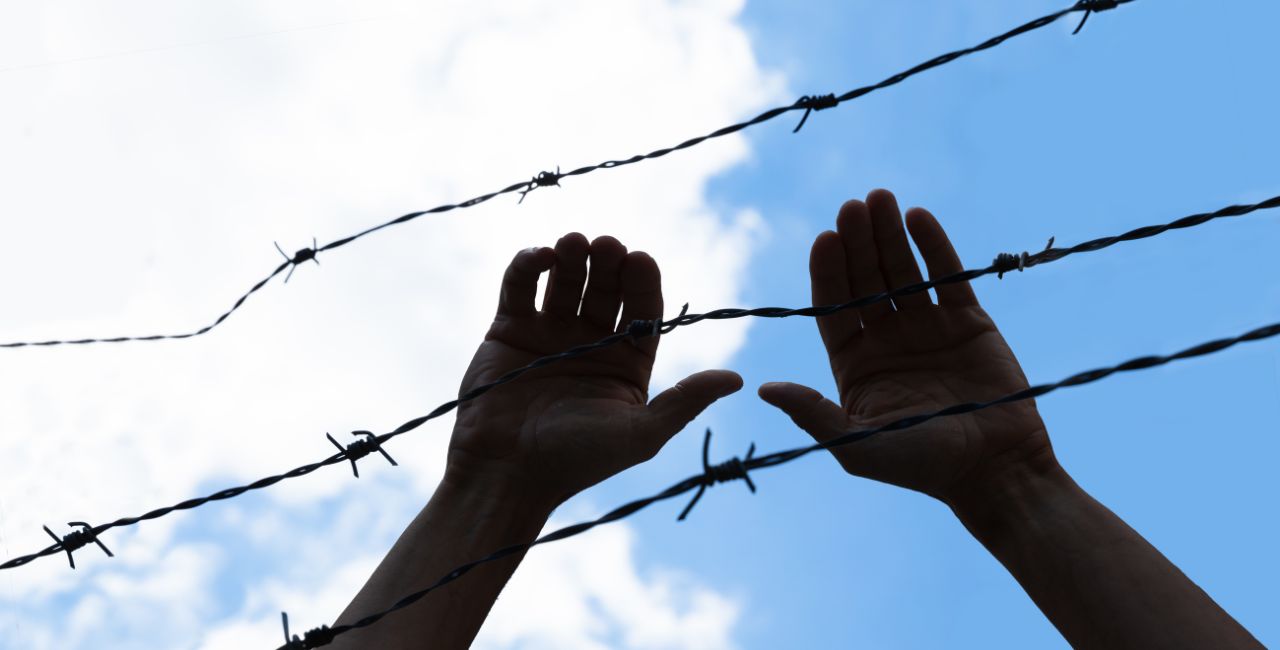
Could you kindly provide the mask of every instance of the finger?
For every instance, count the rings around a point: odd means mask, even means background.
[[[887,190],[877,189],[868,194],[867,200],[882,273],[888,288],[895,289],[922,281],[922,275],[908,242],[901,215],[895,196]],[[933,305],[927,292],[918,292],[893,299],[897,310],[907,310]]]
[[[772,382],[761,385],[758,390],[758,394],[763,400],[785,412],[797,426],[809,433],[817,442],[824,443],[845,433],[848,426],[848,416],[843,408],[833,402],[814,389],[801,385],[788,382]]]
[[[742,378],[736,373],[728,370],[707,370],[693,374],[661,393],[643,407],[640,423],[635,430],[641,437],[641,442],[651,458],[671,438],[715,401],[739,390],[743,384]]]
[[[851,200],[842,205],[837,218],[837,230],[843,243],[850,290],[854,299],[885,291],[885,284],[881,273],[868,206],[861,201]],[[889,302],[878,302],[858,309],[863,325],[894,311]]]
[[[552,248],[544,247],[534,247],[523,250],[516,254],[504,273],[497,312],[499,316],[518,317],[528,316],[535,313],[534,300],[536,295],[538,279],[543,271],[547,271],[553,264],[556,257]]]
[[[906,215],[907,227],[926,264],[930,279],[935,280],[964,270],[960,259],[945,232],[934,216],[923,208],[911,208]],[[969,281],[942,285],[934,288],[940,305],[959,307],[979,305]]]
[[[813,305],[818,306],[846,303],[852,299],[843,246],[840,235],[832,231],[825,231],[816,238],[811,250],[810,263],[811,288]],[[833,351],[841,348],[848,339],[859,331],[861,327],[857,311],[852,308],[827,316],[817,318],[817,325],[827,349]]]
[[[616,239],[608,236],[601,236],[590,242],[589,275],[581,304],[581,315],[590,323],[610,330],[614,329],[621,301],[620,271],[628,249]]]
[[[620,277],[622,296],[622,314],[618,327],[619,331],[625,330],[632,321],[660,319],[662,315],[663,307],[660,272],[656,262],[646,253],[637,251],[629,253],[624,257]],[[640,338],[636,342],[637,346],[651,356],[656,354],[658,336]]]
[[[573,232],[562,237],[555,246],[556,260],[549,277],[542,307],[543,311],[566,319],[577,316],[587,274],[586,264],[589,251],[589,243],[583,235]]]

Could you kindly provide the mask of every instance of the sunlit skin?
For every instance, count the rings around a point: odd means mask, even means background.
[[[1034,401],[1028,400],[882,434],[829,451],[848,473],[916,490],[947,503],[958,519],[1010,572],[1071,645],[1084,648],[1261,648],[1255,639],[1141,536],[1075,484],[1056,459]],[[741,377],[727,370],[703,370],[648,401],[648,382],[660,339],[651,336],[536,371],[460,407],[442,483],[337,622],[350,623],[434,582],[455,567],[508,545],[532,541],[556,506],[577,493],[650,457],[712,402],[741,388]],[[768,383],[759,388],[760,397],[781,409],[818,441],[962,402],[995,398],[1029,386],[1013,353],[967,283],[937,287],[936,299],[924,292],[817,319],[839,392],[839,403],[796,383]],[[661,318],[663,307],[659,269],[651,258],[605,236],[591,242],[572,232],[551,248],[530,248],[516,255],[504,276],[497,313],[462,382],[462,393],[538,358],[605,337],[635,320]],[[919,207],[902,214],[892,193],[878,189],[839,208],[835,230],[818,235],[809,262],[814,305],[835,304],[921,281],[909,239],[914,242],[932,279],[963,270],[938,220]],[[342,635],[333,645],[340,648],[464,648],[470,644],[522,555],[479,567],[419,603],[369,628]],[[538,278],[550,272],[542,306],[535,306]]]
[[[535,371],[459,407],[442,484],[337,621],[345,624],[385,608],[404,595],[425,588],[459,565],[509,545],[533,541],[554,508],[573,495],[617,473],[653,457],[667,441],[714,401],[741,388],[742,378],[726,369],[697,372],[649,401],[648,385],[660,338],[646,337]],[[552,248],[530,248],[517,253],[504,275],[495,318],[461,382],[460,394],[540,357],[599,340],[637,320],[662,318],[663,301],[659,268],[644,252],[630,252],[614,238],[605,236],[590,242],[581,234],[569,233]],[[464,648],[469,645],[521,556],[483,565],[403,612],[373,626],[338,637],[334,648]],[[539,276],[550,272],[541,306],[535,304]]]
[[[875,427],[906,416],[937,410],[955,403],[994,398],[1029,387],[1020,366],[990,317],[983,311],[968,283],[939,286],[936,305],[927,291],[818,319],[818,328],[825,345],[840,394],[838,406],[810,388],[780,382],[760,387],[760,397],[792,414],[798,424],[822,442],[852,430]],[[944,500],[1010,463],[1053,457],[1048,436],[1032,400],[1003,407],[938,419],[832,451],[848,472],[913,489]],[[812,248],[810,266],[813,303],[817,305],[834,304],[918,282],[923,278],[907,240],[909,230],[934,278],[964,270],[937,220],[921,208],[907,212],[905,227],[893,194],[874,191],[866,201],[849,201],[840,208],[835,230],[819,234]]]
[[[1046,429],[1033,401],[1029,400],[944,418],[829,450],[848,473],[913,489],[944,501],[973,534],[1011,573],[1072,646],[1086,648],[1261,648],[1257,641],[1163,555],[1073,481],[1054,456]],[[781,409],[818,441],[962,402],[988,400],[1029,386],[1015,357],[967,283],[936,287],[936,302],[924,292],[818,320],[839,392],[839,404],[806,387],[789,383],[767,383],[758,390],[762,398]],[[894,196],[886,190],[874,190],[862,201],[847,201],[838,212],[835,231],[820,233],[811,249],[810,272],[814,304],[833,304],[919,282],[922,275],[907,240],[910,234],[932,280],[964,270],[940,223],[928,211],[915,207],[902,216]]]
[[[699,411],[716,398],[740,389],[742,379],[730,371],[709,371],[693,375],[647,405],[648,383],[660,338],[646,337],[542,368],[459,408],[457,423],[450,447],[449,466],[453,473],[518,483],[523,489],[557,503],[606,478],[650,458]],[[630,252],[613,237],[600,237],[591,243],[575,232],[562,238],[554,248],[529,249],[518,254],[507,271],[496,317],[462,381],[463,392],[541,357],[602,339],[636,320],[661,318],[663,307],[659,268],[644,252]],[[539,274],[551,271],[541,309],[534,309],[534,295]]]

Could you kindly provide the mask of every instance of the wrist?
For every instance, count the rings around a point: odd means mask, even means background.
[[[1066,491],[1075,488],[1075,484],[1058,462],[1047,440],[1047,436],[1043,436],[1043,442],[1030,438],[1020,448],[1012,450],[988,462],[964,481],[956,485],[942,499],[971,532],[985,543],[989,538],[998,537],[1051,505]]]
[[[555,509],[567,498],[530,488],[528,481],[521,480],[520,476],[493,468],[480,468],[472,464],[455,462],[452,453],[433,499],[445,499],[452,503],[466,504],[467,508],[481,515],[496,516],[535,523],[540,527]]]

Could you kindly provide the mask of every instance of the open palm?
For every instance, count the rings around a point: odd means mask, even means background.
[[[705,371],[691,376],[647,403],[648,385],[658,343],[656,336],[614,346],[537,370],[460,406],[450,447],[448,477],[500,479],[539,499],[558,503],[577,492],[655,455],[667,440],[716,399],[741,387],[740,377],[728,371]],[[462,381],[461,393],[489,382],[540,357],[599,340],[634,320],[661,318],[663,306],[659,269],[646,253],[630,252],[612,237],[601,237],[590,243],[580,234],[570,233],[551,248],[532,248],[518,253],[505,273],[497,315]],[[541,310],[534,307],[539,275],[551,270]]]
[[[761,397],[782,409],[820,442],[847,432],[875,427],[907,416],[930,412],[955,403],[991,399],[1028,386],[1017,360],[966,282],[937,287],[938,304],[923,292],[822,318],[818,322],[840,394],[839,406],[808,387],[780,382],[761,386]],[[1033,402],[1027,401],[969,414],[942,418],[831,450],[839,462],[851,473],[903,486],[946,499],[949,493],[1016,458],[1051,452],[1046,434]],[[922,276],[910,249],[894,195],[879,189],[868,195],[866,202],[850,201],[840,209],[836,232],[826,231],[815,240],[810,265],[814,304],[834,304],[918,282]],[[933,279],[961,271],[960,260],[934,217],[920,208],[908,212],[906,223]]]

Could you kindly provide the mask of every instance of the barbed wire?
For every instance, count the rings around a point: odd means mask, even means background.
[[[754,493],[755,487],[749,476],[750,471],[775,467],[798,459],[816,451],[852,444],[882,433],[906,429],[937,418],[964,414],[1045,395],[1059,389],[1092,383],[1117,373],[1153,368],[1178,360],[1202,356],[1221,351],[1243,342],[1260,340],[1280,335],[1280,322],[1254,329],[1238,336],[1214,340],[1165,356],[1143,356],[1115,365],[1081,372],[1056,382],[1033,386],[986,401],[973,401],[955,404],[933,412],[905,417],[881,426],[849,432],[829,441],[777,452],[760,457],[734,458],[717,465],[709,465],[706,458],[711,432],[707,429],[703,450],[703,473],[685,479],[652,496],[629,502],[593,520],[564,527],[526,543],[507,546],[481,558],[458,566],[431,585],[403,597],[387,608],[348,624],[315,628],[304,637],[289,639],[286,621],[286,644],[278,650],[308,650],[326,645],[336,637],[351,631],[373,625],[392,613],[410,606],[436,589],[456,580],[478,566],[527,551],[536,546],[573,537],[600,525],[621,520],[654,504],[697,490],[696,494],[676,520],[683,520],[706,489],[715,484],[738,479],[746,480]]]
[[[791,104],[770,109],[748,120],[718,129],[708,134],[689,139],[674,146],[658,149],[624,159],[606,161],[561,173],[558,166],[555,172],[543,171],[529,180],[511,184],[504,188],[454,204],[444,204],[425,210],[412,212],[324,245],[298,250],[291,258],[281,250],[286,260],[237,299],[230,308],[208,325],[188,333],[100,338],[62,339],[0,343],[0,348],[14,349],[20,348],[187,339],[204,335],[220,325],[243,306],[247,300],[285,270],[291,275],[295,267],[307,261],[316,261],[319,253],[334,250],[386,228],[406,223],[427,215],[472,207],[506,194],[519,193],[521,202],[531,192],[541,187],[558,186],[561,179],[628,165],[656,158],[752,127],[793,111],[804,110],[803,116],[793,132],[799,131],[813,111],[825,110],[870,93],[899,83],[913,76],[971,54],[993,48],[1012,38],[1047,26],[1072,13],[1083,12],[1086,20],[1090,13],[1112,9],[1135,0],[1080,0],[1070,7],[1036,19],[974,46],[946,53],[876,83],[851,90],[842,94],[806,95]],[[1085,24],[1083,19],[1076,31]]]
[[[629,340],[666,334],[677,328],[708,320],[721,320],[748,317],[778,318],[827,316],[847,309],[854,309],[943,286],[995,274],[1001,277],[1005,273],[1050,263],[1077,253],[1098,251],[1121,242],[1153,237],[1168,231],[1198,226],[1220,218],[1246,215],[1253,212],[1280,207],[1280,195],[1253,204],[1231,205],[1212,212],[1192,214],[1165,224],[1140,227],[1119,235],[1094,239],[1068,248],[1049,247],[1037,253],[1000,253],[989,267],[962,271],[932,280],[920,282],[839,304],[801,308],[766,307],[750,309],[722,309],[700,314],[689,314],[687,304],[673,319],[635,320],[618,332],[592,343],[572,347],[560,353],[544,356],[504,374],[493,381],[476,387],[422,415],[406,422],[387,433],[374,435],[366,430],[352,433],[362,437],[344,448],[326,432],[330,442],[342,450],[320,461],[301,466],[282,474],[266,477],[245,485],[224,489],[204,497],[194,498],[132,517],[126,517],[94,526],[83,526],[56,543],[37,552],[8,560],[0,565],[0,570],[16,568],[39,558],[76,550],[98,540],[98,536],[108,530],[162,517],[176,511],[193,509],[210,502],[228,499],[290,479],[309,474],[321,468],[349,461],[357,475],[355,462],[375,451],[381,453],[394,465],[395,461],[382,448],[383,444],[453,410],[460,404],[474,399],[535,369],[588,354]]]

